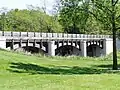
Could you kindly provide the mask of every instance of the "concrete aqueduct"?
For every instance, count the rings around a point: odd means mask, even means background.
[[[43,51],[45,53],[46,53],[51,56],[60,55],[64,56],[65,55],[77,55],[86,57],[87,56],[101,56],[109,54],[113,51],[112,46],[113,41],[111,37],[108,35],[90,35],[78,34],[74,34],[56,33],[49,33],[31,32],[7,32],[9,31],[2,32],[1,30],[0,35],[0,48],[10,50],[17,50],[21,48],[23,48],[23,49],[31,52],[36,53]]]

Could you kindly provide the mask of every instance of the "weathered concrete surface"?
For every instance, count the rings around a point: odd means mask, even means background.
[[[113,50],[112,44],[113,42],[110,36],[108,35],[90,35],[78,34],[74,34],[56,33],[46,33],[34,32],[0,32],[0,48],[5,49],[10,49],[14,50],[20,47],[20,48],[24,48],[25,50],[32,51],[40,51],[41,48],[43,50],[51,56],[55,56],[56,52],[57,51],[54,51],[60,47],[68,46],[64,48],[63,52],[72,55],[76,55],[83,56],[85,57],[90,55],[91,56],[100,56],[110,54]],[[88,51],[88,43],[89,41],[91,46],[92,44],[92,47],[89,47],[93,51]],[[119,48],[120,43],[118,41],[117,46]],[[70,50],[69,46],[73,47],[72,48],[72,50]],[[97,42],[96,46],[93,45],[94,44],[96,43]],[[101,42],[102,40],[102,43],[99,43],[99,41]],[[58,53],[61,53],[61,50],[59,50],[60,52]],[[4,33],[4,37],[3,34],[3,33]],[[60,42],[62,43],[59,43]],[[102,47],[104,48],[101,48]]]
[[[2,37],[0,37],[0,48],[2,49],[6,49],[6,38]]]
[[[120,50],[120,40],[118,39],[117,38],[116,47],[117,45],[117,50]]]
[[[103,54],[106,55],[107,55],[113,52],[113,40],[111,39],[105,39],[103,43]]]

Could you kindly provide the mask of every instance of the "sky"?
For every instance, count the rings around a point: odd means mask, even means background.
[[[27,5],[39,6],[40,7],[44,6],[44,0],[0,0],[0,8],[4,7],[10,9],[16,9],[14,8],[22,9],[26,9],[27,7]],[[53,5],[55,1],[56,0],[45,0],[46,8],[47,8],[47,12],[50,12],[52,9]]]

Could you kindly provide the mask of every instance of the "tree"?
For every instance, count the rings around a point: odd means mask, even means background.
[[[86,12],[81,10],[82,6],[82,4],[81,6],[79,2],[82,0],[61,0],[61,5],[62,3],[61,7],[62,6],[59,12],[60,12],[60,19],[59,20],[61,24],[64,28],[64,31],[68,33],[86,33],[84,31],[86,22],[88,18],[89,14],[88,16],[88,12],[87,14]]]
[[[93,7],[89,6],[89,1],[87,0],[61,0],[61,7],[59,13],[60,13],[59,18],[59,20],[61,24],[64,28],[65,31],[69,33],[80,33],[89,34],[87,33],[92,34],[104,34],[109,32],[110,35],[111,32],[109,31],[105,31],[108,30],[109,30],[108,25],[109,25],[108,23],[104,24],[106,23],[102,24],[102,23],[97,21],[90,13],[86,12],[87,9],[92,10],[92,8]],[[99,15],[103,16],[105,14],[103,13]],[[84,8],[85,10],[82,9]]]
[[[91,0],[92,4],[96,10],[102,10],[100,11],[104,13],[108,16],[106,18],[104,14],[103,17],[99,17],[97,16],[99,12],[93,13],[95,12],[88,11],[89,13],[93,15],[96,19],[102,22],[106,25],[106,24],[107,21],[110,30],[112,31],[113,39],[113,70],[117,70],[118,69],[117,62],[117,56],[116,41],[116,35],[117,31],[119,28],[119,19],[118,21],[120,14],[119,13],[119,9],[118,8],[120,7],[119,0]],[[106,21],[106,22],[104,21],[102,20],[106,19]]]
[[[113,38],[113,69],[116,70],[118,69],[117,64],[117,55],[116,42],[116,34],[117,30],[116,21],[116,9],[115,11],[116,7],[116,6],[119,0],[113,1],[115,0],[110,1],[113,3],[111,3],[112,5],[112,9],[111,16],[112,14],[111,18],[112,16],[112,21],[111,22],[112,26]]]
[[[62,28],[60,24],[58,23],[60,22],[54,21],[53,16],[50,16],[43,12],[40,8],[32,7],[30,8],[30,5],[29,8],[31,9],[18,10],[20,9],[15,9],[8,11],[5,15],[2,14],[0,18],[0,25],[3,29],[3,25],[4,25],[4,30],[9,31],[26,31],[35,32],[33,31],[40,32],[62,32]],[[6,24],[3,24],[3,21],[4,20],[4,21]],[[4,18],[3,17],[4,15]]]
[[[0,28],[3,32],[4,31],[5,25],[5,15],[4,11],[1,15],[1,17]]]
[[[67,26],[71,25],[71,22],[74,27],[74,21],[74,19],[77,24],[75,24],[76,27],[78,25],[83,26],[84,30],[87,31],[87,29],[86,29],[84,24],[87,24],[88,21],[90,21],[90,16],[94,21],[94,23],[98,23],[99,21],[100,27],[96,26],[101,29],[102,29],[107,32],[112,33],[113,37],[113,70],[117,70],[118,69],[117,64],[117,57],[116,40],[116,36],[117,32],[120,28],[119,25],[120,27],[120,13],[119,8],[120,10],[120,4],[119,0],[61,0],[62,7],[61,14],[61,19],[63,24]],[[82,23],[78,24],[79,20],[85,21],[83,25]],[[77,12],[74,12],[76,8],[77,8]],[[79,18],[82,16],[82,15],[86,17]],[[74,2],[75,3],[77,2],[77,6],[76,3],[74,6]],[[92,20],[91,25],[93,22]],[[65,23],[65,24],[63,23],[64,21]]]

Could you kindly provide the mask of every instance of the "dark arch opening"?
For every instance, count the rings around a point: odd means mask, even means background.
[[[100,46],[96,45],[97,44],[94,44],[87,46],[87,56],[92,57],[97,57],[101,56],[101,50]]]
[[[22,47],[25,51],[30,52],[33,54],[38,53],[46,54],[45,53],[47,52],[43,50],[36,47],[29,46],[25,46],[23,47]]]
[[[62,56],[77,55],[80,53],[76,53],[75,55],[75,50],[80,51],[79,49],[73,46],[69,45],[64,45],[66,46],[62,46],[56,49],[55,51],[55,55]]]

